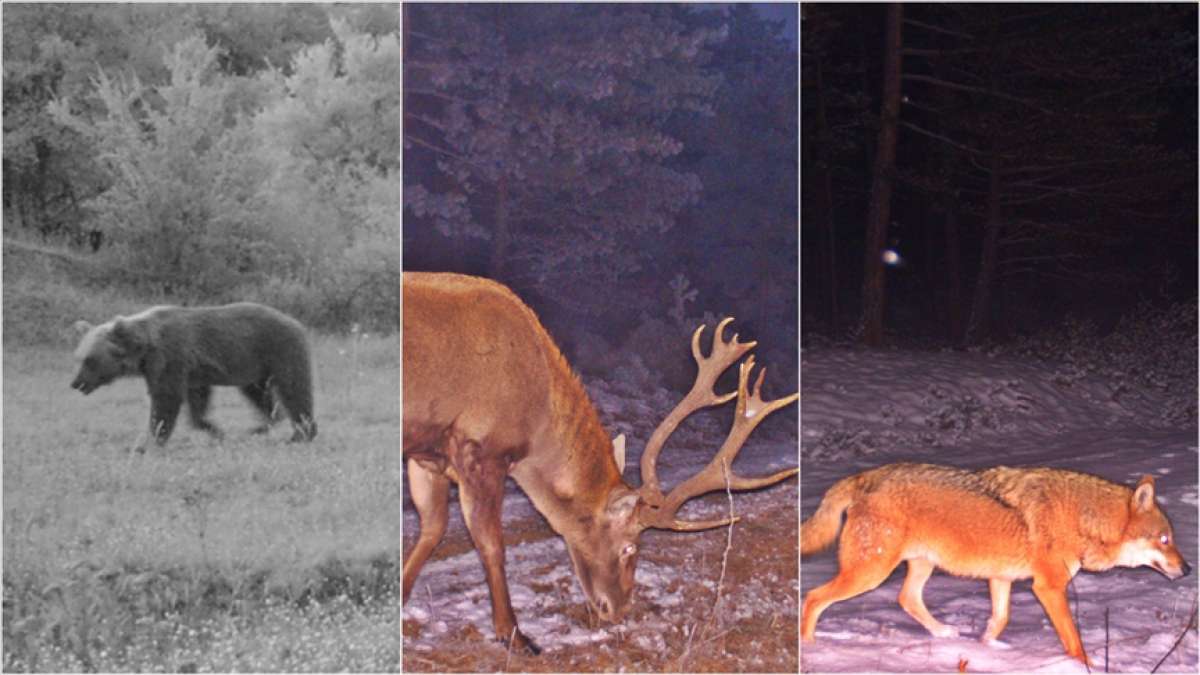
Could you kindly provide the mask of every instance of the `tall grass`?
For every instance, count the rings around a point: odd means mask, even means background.
[[[261,670],[399,670],[398,596],[400,498],[398,337],[350,336],[315,339],[316,417],[321,431],[313,443],[289,444],[286,422],[264,437],[247,433],[258,422],[234,389],[217,388],[210,418],[227,432],[222,443],[187,427],[184,414],[168,446],[139,454],[127,452],[148,424],[149,404],[143,381],[124,379],[85,397],[67,387],[74,371],[69,349],[60,346],[17,346],[6,337],[3,378],[3,455],[4,671]]]

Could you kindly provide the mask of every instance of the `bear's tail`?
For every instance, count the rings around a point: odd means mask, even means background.
[[[858,475],[841,479],[826,492],[816,512],[801,525],[801,541],[800,552],[804,555],[822,550],[831,544],[836,537],[841,526],[842,515],[857,498],[859,490]]]

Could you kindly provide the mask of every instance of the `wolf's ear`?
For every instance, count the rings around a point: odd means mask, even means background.
[[[92,329],[93,325],[84,320],[79,320],[74,323],[71,330],[78,336],[82,336]]]
[[[1135,510],[1140,511],[1146,511],[1154,508],[1154,477],[1148,474],[1143,476],[1136,486],[1132,499],[1132,505]]]

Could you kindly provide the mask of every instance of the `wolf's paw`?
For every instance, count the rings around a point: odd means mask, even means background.
[[[992,648],[1001,649],[1012,649],[1011,645],[1007,643],[994,638],[987,638],[983,640],[983,643]]]
[[[930,629],[931,634],[935,637],[942,638],[955,638],[959,637],[959,630],[955,627],[943,624],[940,624]]]

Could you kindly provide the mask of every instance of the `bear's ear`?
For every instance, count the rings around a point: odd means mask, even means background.
[[[133,352],[141,352],[147,345],[148,336],[146,327],[139,322],[127,320],[119,316],[113,323],[109,336],[114,343],[126,351]]]
[[[79,320],[74,323],[72,327],[73,332],[80,336],[84,335],[93,328],[92,324],[84,320]]]

